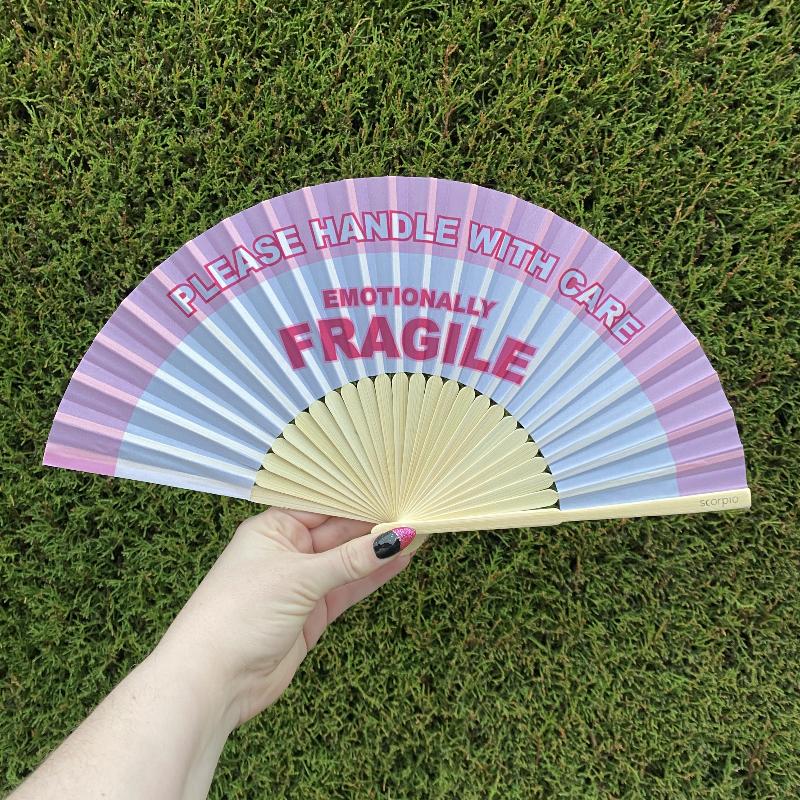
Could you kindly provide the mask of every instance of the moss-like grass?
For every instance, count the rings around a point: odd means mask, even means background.
[[[152,647],[242,519],[253,510],[248,503],[41,467],[42,451],[56,406],[83,352],[126,293],[183,242],[252,203],[307,185],[344,177],[389,174],[430,175],[480,183],[549,207],[609,243],[650,278],[698,337],[717,369],[741,427],[754,503],[752,511],[439,537],[396,582],[346,614],[326,635],[280,702],[231,736],[212,787],[211,797],[330,798],[766,798],[795,796],[800,782],[800,602],[798,296],[798,58],[798,2],[490,1],[262,2],[159,0],[154,2],[9,0],[0,14],[0,315],[2,490],[0,500],[0,789],[16,785]]]

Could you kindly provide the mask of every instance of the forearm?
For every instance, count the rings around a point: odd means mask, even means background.
[[[309,649],[318,640],[330,620],[393,577],[408,564],[408,558],[398,557],[402,548],[395,533],[390,550],[375,548],[376,538],[368,533],[372,524],[272,509],[243,523],[149,658],[120,683],[86,720],[12,796],[14,800],[100,800],[199,800],[206,797],[219,755],[230,732],[274,702],[288,684]]]
[[[152,655],[125,678],[85,721],[11,797],[15,800],[55,798],[66,800],[107,797],[111,800],[189,800],[206,797],[218,758],[228,735],[238,721],[238,710],[228,701],[223,687],[211,678],[199,659],[178,652],[165,641]]]

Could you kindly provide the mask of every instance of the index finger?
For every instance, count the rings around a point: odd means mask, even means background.
[[[375,523],[336,517],[330,517],[311,531],[314,552],[323,552],[339,546],[352,539],[363,536],[371,530]]]

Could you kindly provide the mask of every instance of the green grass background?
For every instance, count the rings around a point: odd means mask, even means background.
[[[328,632],[279,703],[231,735],[210,792],[213,798],[771,798],[796,796],[800,782],[800,529],[797,512],[799,444],[798,151],[798,2],[649,2],[642,0],[305,1],[288,3],[154,0],[150,2],[5,0],[0,11],[0,358],[2,362],[0,596],[0,788],[15,786],[153,646],[243,518],[255,510],[249,503],[41,467],[48,427],[73,369],[115,307],[157,263],[212,224],[265,198],[323,181],[391,173],[466,180],[519,195],[586,227],[640,269],[678,310],[717,368],[742,432],[754,502],[751,512],[565,525],[561,528],[443,536],[430,543],[403,576],[349,612]]]

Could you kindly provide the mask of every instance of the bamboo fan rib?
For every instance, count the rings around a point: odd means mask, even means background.
[[[514,418],[469,387],[416,373],[410,377],[400,371],[391,379],[385,374],[346,384],[300,414],[274,443],[257,475],[252,498],[260,502],[378,522],[409,518],[445,524],[451,519],[510,513],[554,506],[558,499],[546,461]]]

